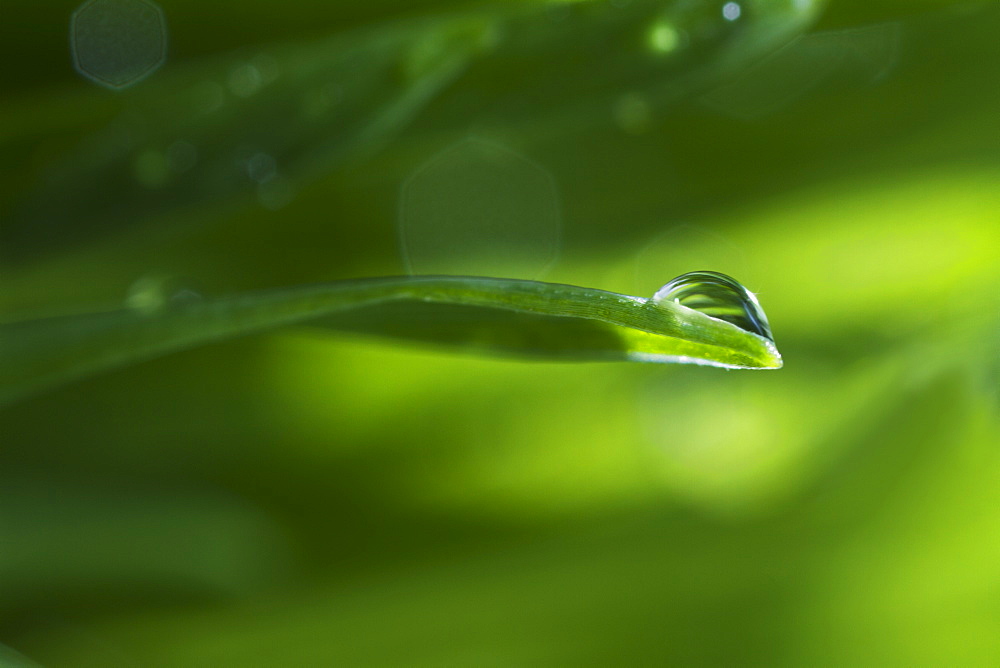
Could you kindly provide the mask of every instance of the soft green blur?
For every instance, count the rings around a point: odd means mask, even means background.
[[[784,357],[784,369],[765,373],[657,365],[526,363],[406,346],[303,328],[205,346],[58,388],[0,410],[0,665],[768,665],[990,666],[1000,664],[1000,91],[1000,6],[977,1],[743,0],[737,20],[725,20],[722,1],[293,0],[284,3],[162,0],[171,47],[164,67],[129,89],[111,92],[75,74],[66,36],[76,1],[4,0],[0,63],[0,320],[8,320],[316,282],[419,271],[505,274],[648,296],[674,275],[701,268],[731,274],[757,293]]]

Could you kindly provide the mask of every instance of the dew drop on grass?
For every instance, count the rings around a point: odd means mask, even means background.
[[[765,337],[773,342],[773,336],[766,316],[754,294],[736,280],[724,274],[711,271],[694,271],[679,276],[673,279],[656,292],[652,299],[654,303],[672,301],[715,318],[729,322],[744,330]]]

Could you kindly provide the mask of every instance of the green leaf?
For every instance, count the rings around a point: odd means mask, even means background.
[[[476,352],[579,361],[600,360],[689,363],[729,368],[768,369],[782,366],[781,357],[771,340],[674,302],[650,300],[583,287],[510,279],[429,276],[376,278],[336,282],[170,305],[168,299],[155,308],[134,308],[0,324],[0,404],[93,373],[208,343],[288,325],[313,324],[339,330],[459,346]]]

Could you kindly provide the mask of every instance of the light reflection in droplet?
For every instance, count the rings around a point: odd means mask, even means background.
[[[657,291],[652,299],[653,304],[668,301],[673,302],[735,325],[746,331],[754,333],[773,341],[773,336],[766,316],[755,295],[732,277],[713,271],[694,271],[676,277]]]
[[[742,11],[741,6],[736,2],[727,2],[722,9],[722,13],[724,18],[729,21],[734,21],[740,18]]]

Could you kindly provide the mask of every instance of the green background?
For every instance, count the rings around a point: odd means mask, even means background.
[[[4,0],[0,7],[0,317],[3,321],[129,305],[154,308],[177,295],[210,295],[417,270],[537,278],[647,296],[677,274],[703,268],[732,274],[760,296],[786,364],[781,371],[747,372],[663,365],[524,363],[298,328],[206,346],[80,381],[0,409],[0,645],[0,664],[91,665],[997,665],[1000,661],[1000,42],[1000,9],[995,2],[747,0],[735,22],[723,19],[723,2],[619,2],[163,1],[170,46],[164,66],[130,88],[110,92],[75,73],[67,36],[76,2]],[[255,179],[251,161],[262,154],[278,174]],[[177,163],[177,146],[195,148],[194,165]]]

